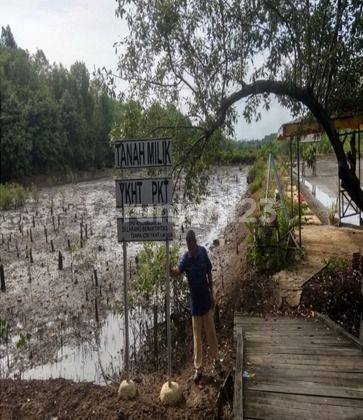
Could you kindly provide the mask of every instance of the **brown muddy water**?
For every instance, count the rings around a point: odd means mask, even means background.
[[[12,377],[42,379],[61,377],[78,381],[90,381],[104,384],[105,377],[118,375],[123,368],[124,329],[122,313],[122,245],[117,242],[116,221],[119,212],[115,207],[115,185],[112,179],[99,180],[42,189],[38,203],[30,201],[21,209],[2,212],[0,216],[0,258],[5,270],[6,292],[0,292],[0,377]],[[183,241],[185,229],[192,228],[197,232],[199,243],[209,248],[234,216],[236,206],[247,190],[246,176],[248,168],[230,167],[218,167],[211,172],[208,192],[198,205],[191,204],[178,206],[178,213],[173,217],[175,241]],[[130,317],[130,336],[131,354],[135,354],[151,325],[150,316],[140,308],[134,308]],[[128,255],[131,264],[142,244],[132,243],[128,245]],[[59,251],[62,255],[63,270],[59,270]],[[95,269],[97,273],[97,287],[95,283]]]

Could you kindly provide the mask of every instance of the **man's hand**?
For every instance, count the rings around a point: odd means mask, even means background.
[[[176,277],[180,275],[181,273],[178,267],[171,267],[170,266],[169,271],[171,277]]]

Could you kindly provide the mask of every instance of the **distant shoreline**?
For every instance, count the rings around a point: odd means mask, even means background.
[[[42,175],[34,175],[15,181],[26,187],[27,187],[33,184],[40,188],[58,186],[72,183],[76,183],[84,181],[88,181],[111,177],[112,173],[112,168],[103,168],[105,169],[100,169],[85,171],[77,171],[66,174]]]

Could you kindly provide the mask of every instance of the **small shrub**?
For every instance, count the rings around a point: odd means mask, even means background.
[[[251,193],[253,193],[259,190],[263,185],[264,179],[265,179],[266,167],[265,159],[264,157],[256,160],[253,165],[250,169],[248,175],[248,180],[249,186]]]
[[[298,248],[293,249],[293,246],[287,235],[289,231],[297,222],[296,218],[289,220],[285,218],[281,209],[275,207],[276,217],[275,221],[269,223],[264,221],[262,217],[257,218],[256,223],[252,223],[246,224],[251,233],[250,242],[247,253],[248,260],[256,267],[258,271],[271,274],[286,268],[298,259],[301,253]],[[278,228],[280,240],[277,234],[277,227]]]
[[[132,284],[131,299],[135,301],[141,298],[149,301],[152,296],[156,304],[163,305],[165,295],[166,279],[165,271],[166,257],[166,248],[164,244],[160,245],[153,243],[145,242],[142,250],[137,254],[136,273],[136,277]],[[171,279],[170,281],[174,296],[174,302],[183,304],[186,300],[187,294],[187,283],[180,280]],[[170,255],[170,265],[174,267],[177,263],[179,254],[179,247],[176,245],[172,245]]]
[[[10,183],[6,184],[0,184],[0,210],[8,210],[12,208],[16,208],[20,206],[24,205],[27,198],[27,193],[25,189],[20,185],[16,183]]]
[[[254,180],[250,185],[250,191],[252,194],[259,190],[262,187],[263,181],[262,177],[258,177],[254,179]]]
[[[329,272],[333,272],[337,270],[339,270],[343,271],[348,269],[349,265],[349,263],[347,259],[339,257],[332,257],[328,259],[324,259],[323,261],[326,265],[326,270]]]

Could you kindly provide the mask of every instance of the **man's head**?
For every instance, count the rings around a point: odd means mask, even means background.
[[[189,230],[186,235],[186,240],[187,246],[189,251],[192,252],[196,249],[197,244],[195,232],[193,230]]]

